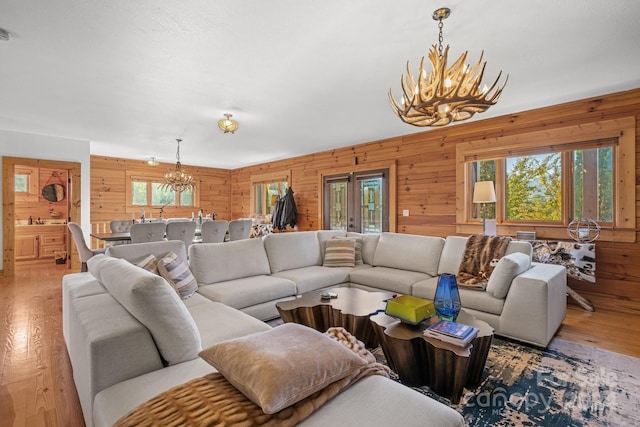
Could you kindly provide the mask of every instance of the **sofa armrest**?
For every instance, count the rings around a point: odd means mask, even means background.
[[[500,334],[536,345],[546,347],[562,322],[566,314],[567,296],[566,285],[567,281],[566,270],[563,266],[548,264],[532,263],[532,268],[519,275],[513,280],[505,301],[504,307],[500,320]]]
[[[93,399],[98,392],[114,384],[164,367],[161,358],[149,331],[107,293],[77,298],[70,302],[68,310],[62,315],[69,320],[69,330],[66,339],[69,356],[72,366],[74,380],[87,426],[91,426]]]

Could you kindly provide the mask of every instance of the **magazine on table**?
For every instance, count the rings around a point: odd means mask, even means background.
[[[440,320],[440,321],[424,330],[424,335],[430,337],[434,338],[460,346],[465,347],[478,335],[479,329],[473,326],[445,320]]]

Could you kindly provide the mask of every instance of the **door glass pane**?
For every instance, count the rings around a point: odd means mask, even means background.
[[[342,230],[347,231],[348,220],[347,215],[347,182],[333,182],[328,184],[329,190],[329,204],[330,208],[329,225],[329,230]]]
[[[372,178],[359,180],[361,223],[361,233],[370,234],[380,234],[382,231],[382,177]]]
[[[613,147],[603,147],[592,149],[574,151],[574,170],[574,211],[573,215],[574,219],[589,218],[601,222],[613,222]]]

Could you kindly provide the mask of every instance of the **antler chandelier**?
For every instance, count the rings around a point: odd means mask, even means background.
[[[180,162],[180,155],[179,150],[181,139],[177,139],[178,146],[177,147],[177,155],[176,153],[177,162],[174,170],[167,172],[164,176],[165,183],[160,186],[161,190],[171,189],[177,193],[180,193],[184,191],[192,192],[195,188],[195,184],[192,175],[188,174],[186,169],[183,169]]]
[[[402,77],[401,81],[403,92],[402,99],[398,103],[390,90],[389,95],[394,111],[403,122],[416,126],[443,126],[452,122],[470,119],[474,114],[486,111],[490,106],[495,105],[507,82],[508,76],[503,85],[498,87],[498,82],[501,76],[502,70],[493,84],[489,88],[485,85],[480,90],[486,62],[482,62],[483,52],[476,65],[472,68],[465,63],[468,52],[464,52],[452,66],[447,69],[448,44],[443,54],[442,42],[443,38],[443,22],[450,14],[450,8],[441,8],[433,12],[432,18],[438,21],[439,35],[438,46],[434,45],[430,48],[428,56],[433,68],[432,72],[426,73],[424,69],[424,57],[422,58],[417,83],[409,69],[409,62],[407,62],[407,75]]]

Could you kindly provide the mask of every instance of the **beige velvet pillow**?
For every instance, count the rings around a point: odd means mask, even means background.
[[[328,267],[355,267],[355,240],[344,238],[346,239],[331,239],[326,241],[325,246],[325,252],[323,266]]]
[[[199,356],[216,368],[227,380],[267,414],[275,413],[296,403],[334,382],[342,379],[364,366],[367,362],[344,345],[315,330],[305,326],[293,323],[286,323],[268,331],[252,334],[247,336],[218,343],[200,352]]]

